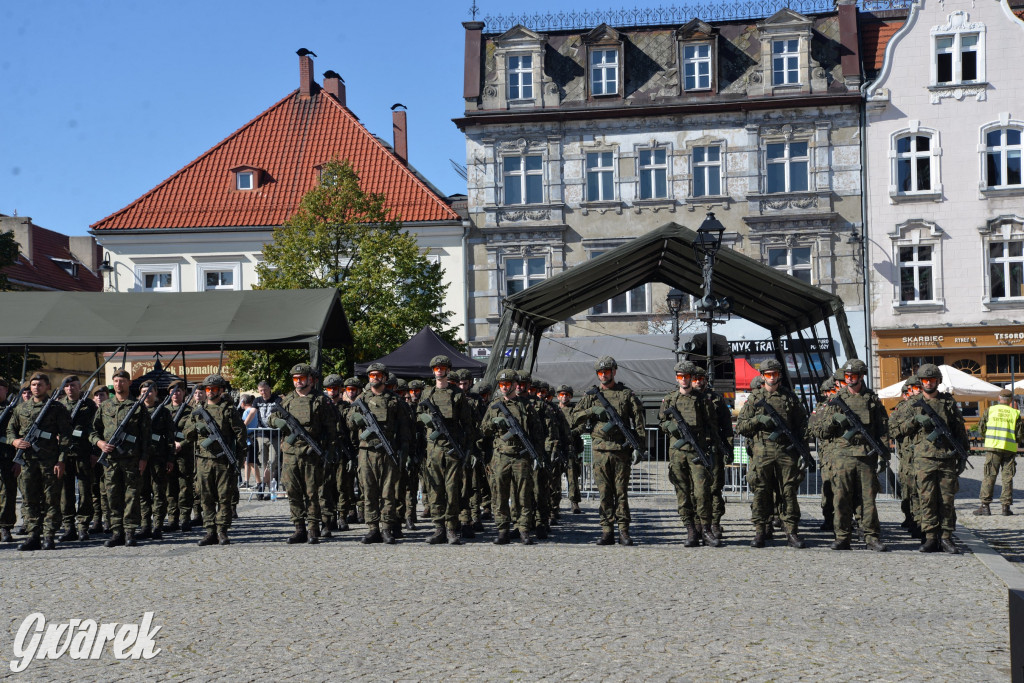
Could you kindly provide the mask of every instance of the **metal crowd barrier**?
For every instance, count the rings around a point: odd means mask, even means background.
[[[280,444],[281,440],[280,430],[269,428],[256,428],[247,432],[249,442],[245,460],[245,463],[239,462],[241,472],[240,493],[247,494],[250,501],[260,493],[268,494],[271,500],[286,498],[285,488],[282,476],[283,472]],[[263,475],[269,460],[273,461],[267,485],[262,492],[258,485],[263,482]],[[277,457],[270,457],[275,453]]]

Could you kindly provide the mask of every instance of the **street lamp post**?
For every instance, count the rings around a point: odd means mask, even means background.
[[[708,385],[711,386],[714,378],[712,331],[715,311],[728,312],[729,305],[728,300],[716,301],[712,295],[714,261],[721,244],[725,228],[715,217],[713,212],[709,211],[697,232],[697,239],[694,245],[695,256],[702,269],[704,295],[697,308],[706,321],[706,346]]]
[[[665,299],[670,313],[673,317],[673,335],[675,360],[678,364],[680,354],[679,349],[680,330],[679,319],[683,299],[685,295],[680,289],[672,288]]]

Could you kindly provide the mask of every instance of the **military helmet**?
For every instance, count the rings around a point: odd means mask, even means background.
[[[491,394],[493,390],[491,384],[484,382],[480,382],[471,387],[470,391],[482,396]]]
[[[396,388],[400,391],[408,389],[408,384],[406,380],[402,378],[396,379]]]
[[[385,374],[389,373],[385,364],[380,362],[371,363],[367,369],[367,373],[378,372]]]
[[[457,382],[467,381],[471,379],[469,371],[466,369],[458,369],[450,371],[449,375],[450,378]]]
[[[362,388],[363,384],[361,380],[356,377],[351,377],[346,379],[343,383],[345,387],[351,387]]]
[[[539,380],[534,383],[535,388],[538,388],[543,391],[547,392],[551,392],[551,388],[548,382],[541,380]]]
[[[707,371],[704,367],[700,365],[694,364],[693,377],[707,377]]]
[[[430,362],[430,367],[442,366],[450,369],[452,366],[451,359],[446,355],[440,354],[433,357]]]
[[[422,380],[414,379],[408,383],[408,390],[416,390],[421,391],[425,388],[425,384]]]
[[[834,382],[844,382],[844,372],[842,367],[838,367],[834,372],[832,376]]]
[[[761,373],[768,371],[782,372],[782,365],[777,359],[771,358],[762,362],[760,365],[759,369]]]
[[[758,375],[753,378],[750,383],[750,389],[752,390],[761,388],[764,384],[764,380],[762,376]]]
[[[820,386],[820,393],[823,395],[835,389],[835,382],[830,378],[823,381]]]
[[[210,374],[203,381],[202,386],[207,387],[213,387],[228,388],[228,382],[219,374]]]
[[[523,369],[516,371],[517,377],[517,381],[520,383],[532,383],[532,376],[530,371]]]
[[[573,389],[570,385],[562,384],[557,387],[556,393],[567,393],[570,395],[574,395]]]
[[[325,378],[323,383],[325,387],[332,387],[341,386],[343,383],[343,379],[340,375],[332,373]]]
[[[921,387],[921,383],[920,378],[916,375],[911,375],[904,383],[905,387]]]
[[[847,373],[862,375],[866,374],[867,370],[866,364],[861,359],[849,359],[843,367],[844,374]]]
[[[518,381],[518,377],[516,371],[512,369],[503,369],[498,373],[497,380],[499,382],[512,382],[514,383]]]
[[[916,374],[921,379],[941,379],[941,371],[935,364],[929,363],[921,365]]]
[[[603,356],[595,362],[594,367],[595,372],[603,370],[616,370],[618,366],[614,358],[610,356]]]
[[[309,364],[305,363],[299,363],[294,365],[291,369],[290,374],[292,376],[301,375],[305,375],[310,376],[314,374],[313,369]]]
[[[695,374],[696,366],[692,361],[684,360],[676,363],[674,367],[675,374],[687,374],[691,375]]]

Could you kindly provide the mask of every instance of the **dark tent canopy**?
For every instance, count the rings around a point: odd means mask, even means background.
[[[440,354],[448,356],[452,362],[452,369],[468,369],[474,377],[482,376],[486,368],[485,364],[465,356],[435,333],[429,326],[425,327],[396,350],[389,354],[370,362],[356,364],[355,369],[358,374],[365,374],[370,364],[376,362],[384,363],[390,372],[402,377],[428,377],[433,374],[429,366],[431,358]]]

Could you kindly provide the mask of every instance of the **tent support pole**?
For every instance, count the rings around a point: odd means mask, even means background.
[[[128,345],[129,344],[125,343],[123,352],[122,357],[121,369],[123,370],[126,366],[126,360],[128,349]]]
[[[21,378],[19,386],[19,392],[24,385],[26,373],[27,373],[27,357],[29,352],[29,348],[26,343],[23,350],[23,360],[22,367]]]
[[[224,344],[225,343],[221,342],[220,347],[219,359],[218,364],[218,374],[221,374],[222,369],[223,365],[224,349]]]
[[[188,373],[187,366],[184,348],[180,352],[182,357],[183,369],[183,379],[185,383],[187,390],[188,386]],[[189,397],[185,396],[184,398],[186,399]]]

